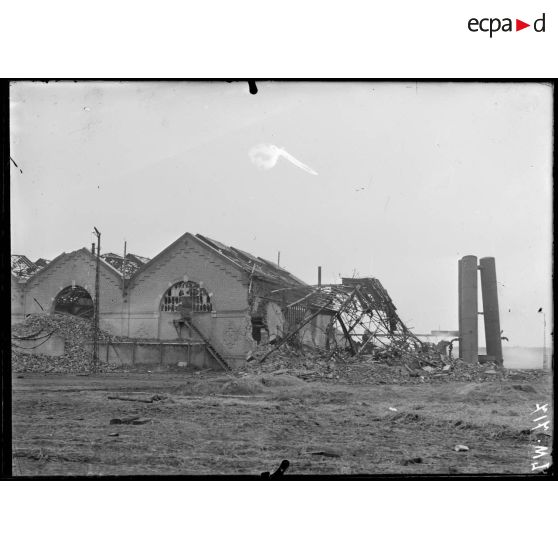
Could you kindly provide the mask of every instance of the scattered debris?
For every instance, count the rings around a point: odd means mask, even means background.
[[[166,399],[167,397],[156,394],[148,398],[143,398],[131,396],[123,395],[109,395],[107,399],[117,400],[130,401],[146,403],[151,403],[162,400]]]
[[[135,421],[140,419],[139,415],[136,416],[120,418],[114,418],[110,420],[109,424],[131,424]]]
[[[513,383],[512,388],[517,390],[522,391],[529,393],[537,393],[537,392],[534,387],[528,384],[514,384]]]
[[[39,448],[37,454],[31,453],[33,454],[27,454],[26,457],[27,457],[34,460],[41,461],[47,461],[51,458],[50,457],[47,453],[43,451],[43,448]]]
[[[401,461],[401,464],[407,466],[405,465],[418,464],[423,463],[423,459],[420,457],[414,457],[416,458],[405,459]]]
[[[260,378],[253,378],[247,377],[245,378],[235,379],[228,382],[223,386],[222,390],[223,394],[234,395],[253,395],[264,392],[263,384]]]
[[[311,452],[311,455],[317,455],[326,457],[339,458],[341,457],[341,455],[333,452],[325,451],[320,451],[316,452]]]
[[[454,451],[459,452],[464,452],[469,451],[469,447],[465,445],[461,445],[459,444],[454,447]]]
[[[257,346],[253,352],[254,359],[235,372],[238,376],[255,376],[275,374],[296,376],[307,382],[316,381],[346,384],[390,384],[456,382],[477,382],[506,381],[513,378],[517,381],[534,381],[545,373],[540,370],[531,370],[513,371],[518,374],[508,373],[507,369],[500,367],[495,368],[493,363],[468,364],[459,359],[451,359],[439,353],[433,344],[424,343],[415,351],[410,349],[398,354],[396,349],[391,350],[387,348],[366,354],[351,355],[348,348],[331,351],[287,342],[267,357],[262,364],[259,359],[269,350],[267,346]],[[424,367],[431,368],[432,372],[425,372],[422,366],[417,365],[422,361],[432,362]],[[486,374],[487,370],[496,372]]]

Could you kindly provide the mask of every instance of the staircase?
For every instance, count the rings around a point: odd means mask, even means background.
[[[194,324],[191,317],[184,316],[181,320],[178,320],[179,323],[184,323],[201,338],[206,345],[208,351],[225,371],[231,371],[232,368],[225,359],[210,342],[204,335]]]

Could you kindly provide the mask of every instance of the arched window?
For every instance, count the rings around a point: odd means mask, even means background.
[[[68,286],[58,293],[55,299],[54,306],[54,313],[66,313],[86,318],[92,318],[94,313],[94,306],[92,298],[89,292],[81,286]]]
[[[165,312],[178,312],[182,309],[188,309],[195,312],[208,312],[212,311],[211,294],[213,293],[208,293],[206,289],[194,282],[190,281],[180,281],[169,288],[163,297],[160,309]]]

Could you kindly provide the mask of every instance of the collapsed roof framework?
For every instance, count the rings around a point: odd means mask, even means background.
[[[340,326],[347,347],[353,355],[372,350],[389,350],[395,353],[413,353],[422,348],[423,344],[404,323],[398,315],[393,301],[378,279],[372,278],[343,278],[342,284],[327,284],[315,286],[297,287],[290,289],[277,289],[274,293],[296,289],[302,296],[286,307],[303,304],[309,309],[304,318],[272,349],[262,357],[261,362],[282,345],[292,339],[306,325],[322,312],[331,313],[331,318],[326,329],[328,336],[328,347],[334,354],[338,348],[337,336],[331,334],[335,331],[336,323]]]

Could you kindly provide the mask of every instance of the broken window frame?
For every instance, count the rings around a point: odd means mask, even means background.
[[[92,319],[94,315],[94,302],[92,297],[88,290],[78,285],[73,284],[64,288],[56,295],[53,306],[53,313],[62,314],[67,314],[85,318]]]
[[[191,281],[179,281],[167,289],[161,300],[160,307],[160,311],[165,312],[180,312],[182,308],[186,307],[193,312],[197,312],[204,313],[213,311],[213,306],[211,300],[211,296],[206,289],[195,282]]]

